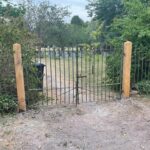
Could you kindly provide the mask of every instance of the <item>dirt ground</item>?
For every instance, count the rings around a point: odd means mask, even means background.
[[[21,113],[14,116],[6,116],[0,118],[0,150],[150,150],[150,100],[142,99],[144,100],[137,100],[131,99],[129,100],[123,100],[115,102],[105,103],[101,104],[91,103],[85,104],[81,104],[77,107],[73,106],[49,107],[42,107],[36,110],[31,110],[25,113]]]

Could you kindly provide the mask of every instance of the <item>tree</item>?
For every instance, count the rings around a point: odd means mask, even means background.
[[[65,47],[64,46],[66,43],[67,39],[66,33],[67,35],[67,30],[64,22],[64,18],[69,15],[69,13],[66,7],[60,7],[56,5],[52,5],[49,3],[45,1],[40,3],[36,7],[30,0],[30,2],[26,4],[27,11],[26,16],[25,18],[27,23],[31,30],[37,34],[42,43],[42,45],[49,46],[47,45],[51,46],[53,45]],[[31,16],[30,14],[32,13],[33,15]],[[30,6],[30,10],[29,8]],[[35,11],[32,11],[33,10]]]
[[[2,17],[6,17],[4,18],[8,17],[12,17],[16,18],[20,16],[23,16],[25,14],[25,10],[23,6],[20,5],[16,7],[12,5],[9,1],[5,0],[1,0],[0,3],[0,16]],[[3,5],[5,1],[6,5]]]
[[[109,80],[113,82],[120,82],[120,67],[121,61],[120,56],[122,55],[122,51],[121,47],[124,41],[128,40],[132,41],[134,46],[133,48],[132,69],[132,81],[134,81],[134,85],[133,86],[136,84],[141,85],[139,86],[144,85],[143,82],[150,83],[146,81],[150,78],[149,76],[148,69],[148,68],[150,57],[150,45],[148,41],[150,41],[150,30],[149,26],[150,22],[150,0],[131,0],[133,1],[125,0],[89,0],[89,4],[87,7],[89,14],[89,15],[93,17],[93,20],[97,20],[99,23],[99,27],[95,35],[99,35],[99,39],[102,46],[103,45],[108,44],[112,46],[116,49],[113,55],[112,55],[108,57],[106,63],[107,69],[106,69]],[[142,83],[138,84],[139,80]]]
[[[88,43],[89,41],[89,36],[87,32],[85,27],[71,24],[70,24],[67,26],[69,35],[68,34],[69,40],[68,41],[68,45],[75,46],[79,44]]]
[[[90,21],[92,22],[88,22],[87,25],[86,29],[89,39],[90,42],[99,42],[99,37],[100,33],[99,32],[100,28],[99,23],[98,21]]]
[[[78,16],[73,16],[71,20],[71,24],[76,25],[83,26],[84,25],[84,21]]]
[[[93,17],[94,20],[98,20],[102,25],[103,23],[103,31],[108,31],[109,26],[110,26],[113,21],[114,18],[118,16],[121,16],[123,12],[123,4],[122,0],[89,0],[89,4],[87,5],[87,9],[90,17]]]
[[[111,32],[116,33],[109,41],[113,46],[117,46],[121,47],[122,43],[125,41],[129,40],[133,42],[133,46],[132,69],[132,83],[133,87],[137,86],[138,84],[141,85],[137,82],[142,82],[142,86],[143,84],[144,85],[143,81],[145,81],[145,86],[147,81],[146,80],[150,79],[150,74],[148,73],[149,69],[150,51],[150,43],[149,45],[150,37],[150,27],[149,29],[150,21],[150,5],[149,1],[135,0],[130,1],[126,0],[124,0],[124,10],[126,15],[116,17],[111,25]],[[116,70],[119,70],[119,66],[118,64],[122,62],[118,61],[116,64],[116,60],[120,60],[119,59],[119,53],[121,53],[121,49],[119,48],[116,53],[118,54],[114,56],[109,58],[107,65],[109,67],[108,72],[109,70],[109,77],[112,78],[111,76],[111,72],[114,71],[110,68],[116,68]],[[118,79],[120,75],[116,73],[115,75]]]
[[[35,44],[37,40],[35,35],[29,31],[26,27],[26,26],[23,15],[24,10],[22,6],[15,6],[9,3],[9,2],[4,5],[1,2],[0,9],[5,11],[2,14],[1,12],[0,23],[0,68],[1,72],[0,77],[0,114],[3,110],[5,112],[9,112],[15,109],[16,105],[17,107],[16,100],[16,86],[14,68],[14,64],[12,47],[14,43],[20,43],[22,47],[23,65],[24,69],[28,68],[31,70],[32,66]],[[35,96],[33,99],[33,97],[29,100],[35,99],[35,97],[39,100],[38,98],[39,94],[35,92]],[[26,94],[28,97],[27,84],[27,80],[25,80],[26,90]],[[27,78],[26,71],[25,73],[25,79]],[[32,79],[36,78],[35,77],[34,78],[32,74]]]

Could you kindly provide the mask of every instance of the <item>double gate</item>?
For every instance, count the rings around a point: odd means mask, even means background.
[[[106,46],[102,48],[82,47],[56,48],[41,48],[36,50],[36,54],[34,59],[34,63],[39,64],[44,64],[44,73],[42,81],[42,85],[41,89],[37,89],[44,97],[43,104],[77,104],[86,102],[90,102],[99,101],[97,102],[105,101],[109,101],[119,99],[121,98],[122,64],[120,62],[120,66],[118,71],[120,75],[120,79],[115,82],[110,80],[108,76],[107,65],[107,60],[110,56],[115,55],[115,49],[107,46]],[[111,73],[115,80],[116,71],[114,67]],[[122,54],[120,54],[119,58],[122,62]]]

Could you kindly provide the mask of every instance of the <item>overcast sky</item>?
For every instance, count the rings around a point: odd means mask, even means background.
[[[64,6],[69,6],[70,11],[72,12],[72,16],[75,15],[79,15],[82,19],[86,21],[90,19],[88,18],[87,9],[86,11],[85,7],[87,4],[88,3],[87,0],[50,0],[51,3],[56,4],[60,4]]]
[[[88,19],[87,9],[86,11],[85,7],[88,3],[87,0],[49,0],[50,3],[59,5],[63,6],[67,6],[69,7],[69,11],[72,13],[71,16],[78,15],[85,21],[91,20],[90,19],[89,17]],[[43,1],[41,0],[33,0],[38,3],[39,1]],[[16,1],[20,2],[22,0],[13,0],[14,2]]]

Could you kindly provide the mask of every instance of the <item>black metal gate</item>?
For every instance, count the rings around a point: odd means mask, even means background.
[[[43,83],[43,89],[37,89],[37,93],[39,91],[45,97],[41,104],[77,104],[86,102],[103,101],[107,101],[119,99],[121,98],[122,64],[121,62],[118,72],[120,74],[120,78],[115,83],[109,79],[107,71],[107,60],[110,56],[115,55],[115,49],[108,46],[101,48],[95,48],[88,46],[79,47],[59,48],[41,48],[36,50],[36,55],[33,63],[40,64],[44,64],[45,66],[44,70]],[[121,48],[120,59],[122,63],[122,50]],[[115,79],[116,70],[115,68],[111,70],[115,71],[114,72],[114,77]],[[34,90],[33,88],[29,90]]]

